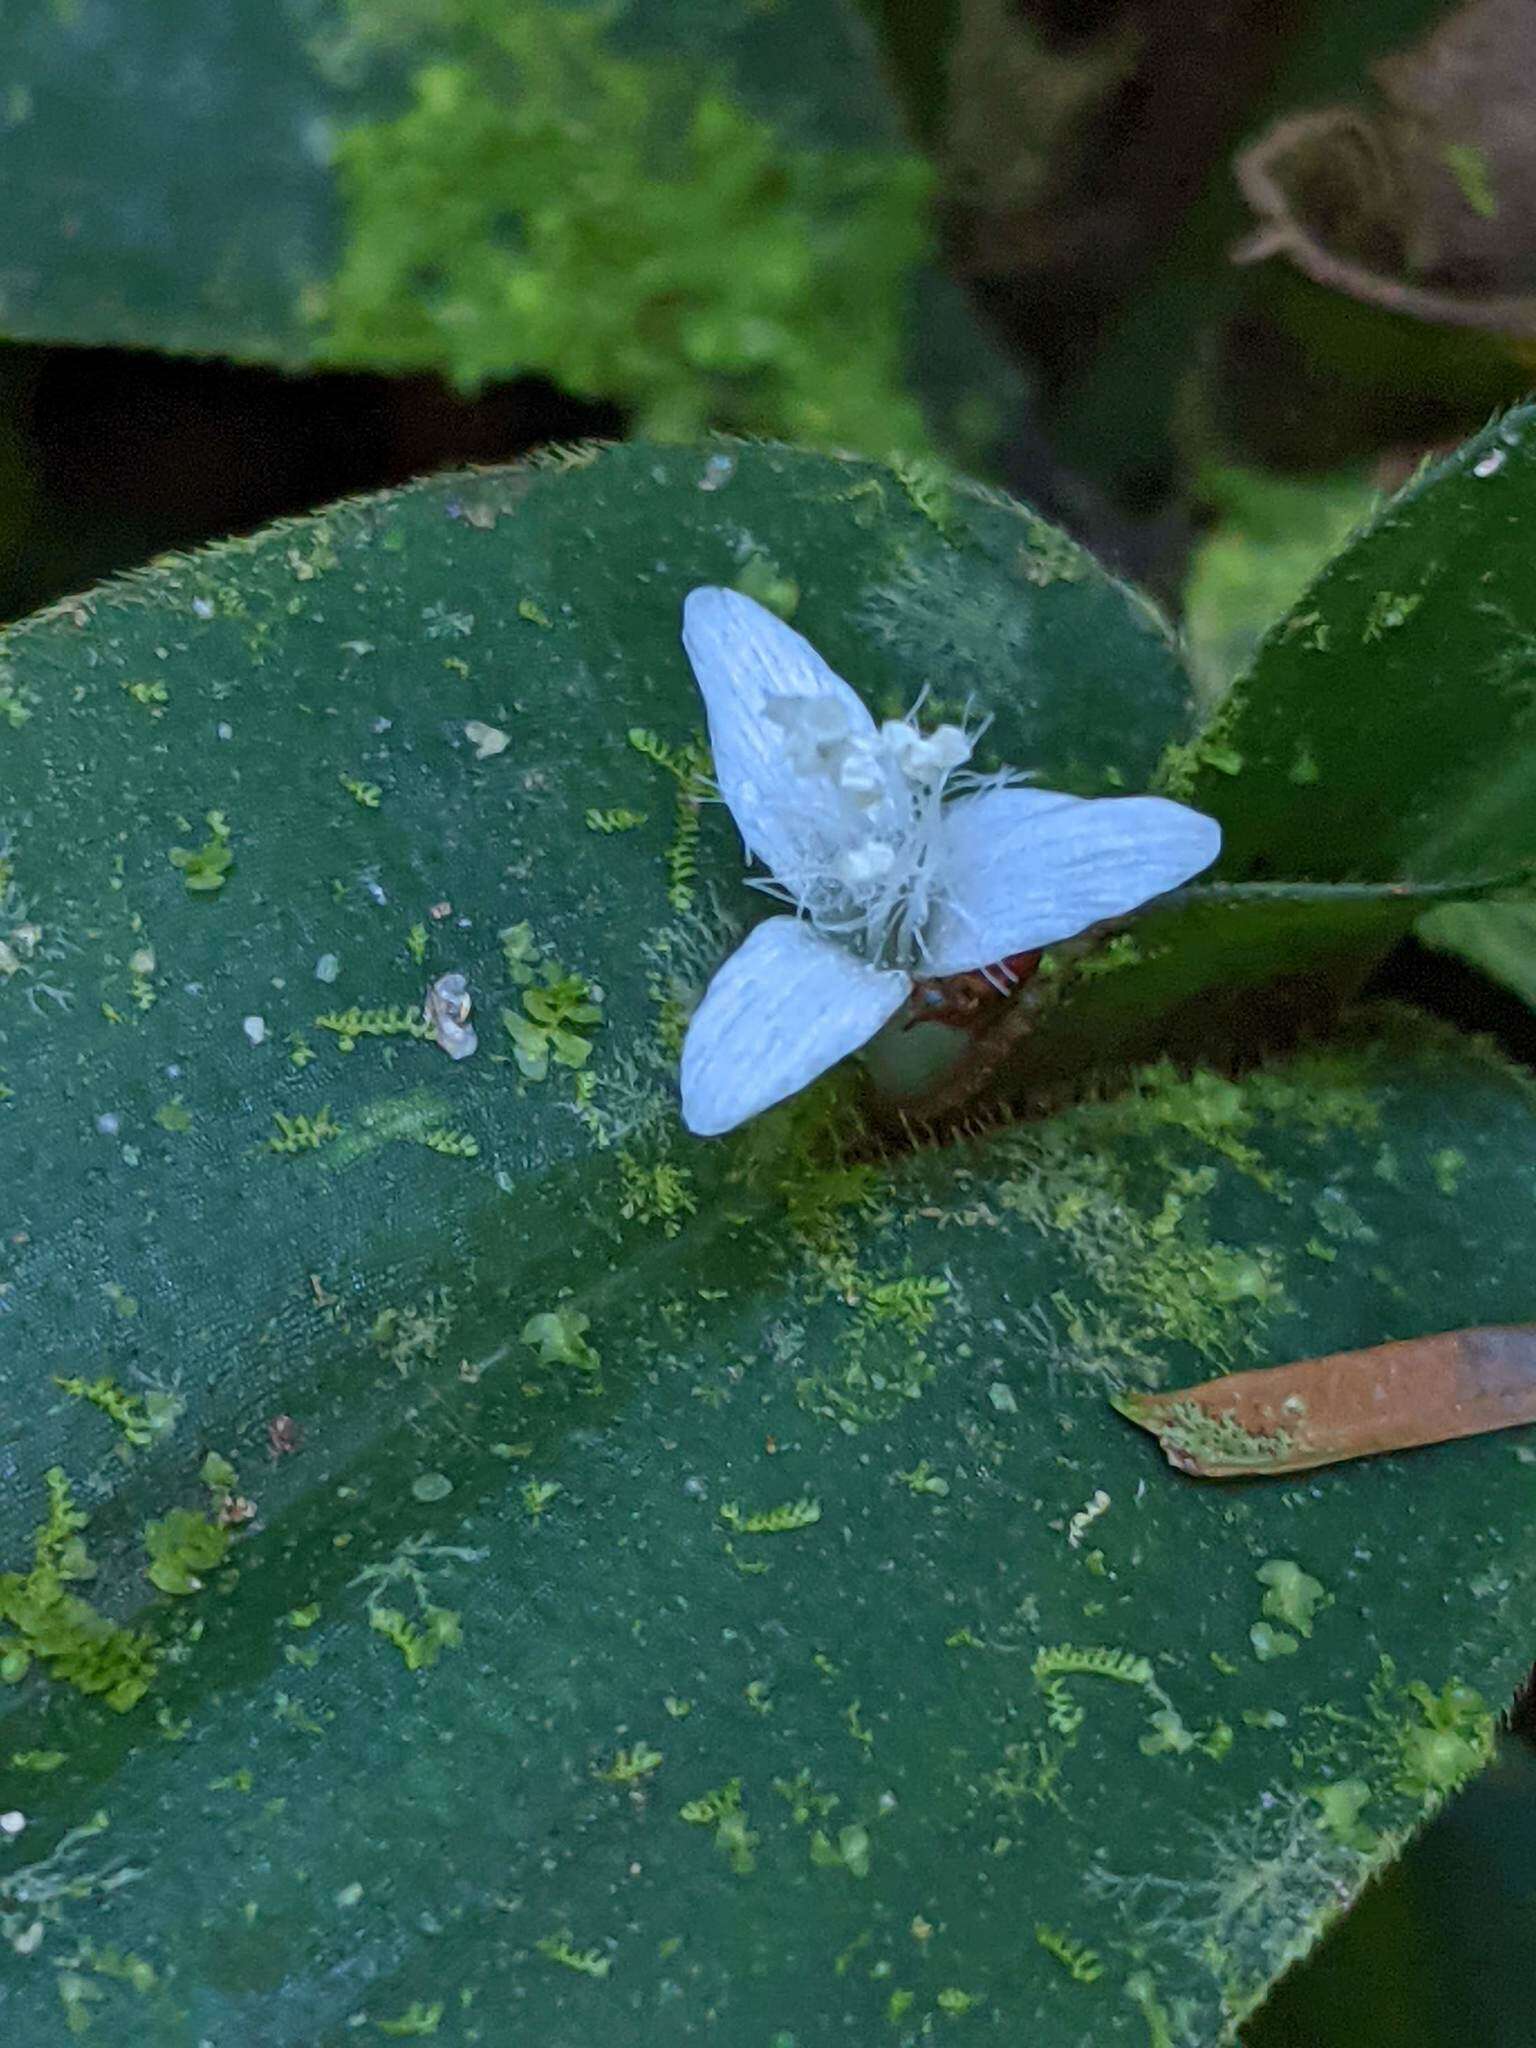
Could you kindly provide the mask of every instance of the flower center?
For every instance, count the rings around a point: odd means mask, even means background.
[[[973,742],[961,727],[945,723],[926,735],[909,719],[885,721],[876,732],[853,722],[840,704],[823,698],[772,697],[765,710],[784,735],[786,757],[799,782],[802,808],[795,836],[802,851],[796,873],[779,873],[774,881],[818,929],[846,941],[872,962],[914,968],[920,965],[922,933],[932,905],[943,791],[950,777],[970,759]]]

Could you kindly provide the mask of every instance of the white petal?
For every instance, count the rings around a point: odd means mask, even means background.
[[[791,875],[806,864],[806,846],[819,832],[835,832],[836,800],[824,777],[803,776],[791,766],[784,730],[766,714],[771,697],[817,700],[840,712],[851,738],[872,738],[875,724],[862,701],[801,636],[766,608],[739,592],[703,586],[689,593],[684,605],[683,642],[705,702],[717,783],[749,851],[775,871]]]
[[[945,896],[930,922],[923,972],[937,976],[964,972],[1071,937],[1103,919],[1120,916],[1185,881],[1215,860],[1222,841],[1217,822],[1176,802],[1152,796],[1087,800],[1034,789],[1007,788],[981,792],[951,803],[944,812],[941,863]]]
[[[875,969],[793,917],[773,917],[758,925],[716,973],[690,1023],[681,1057],[682,1116],[689,1129],[702,1136],[719,1135],[803,1088],[847,1054],[863,1046],[903,1003],[912,984],[904,972]]]

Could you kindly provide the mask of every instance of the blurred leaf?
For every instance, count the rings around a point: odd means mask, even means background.
[[[1416,927],[1419,938],[1436,949],[1457,953],[1536,1007],[1536,904],[1491,902],[1487,903],[1446,905],[1424,916]]]
[[[1184,641],[1202,703],[1213,706],[1247,663],[1265,632],[1290,609],[1305,588],[1368,514],[1378,495],[1366,479],[1353,473],[1297,479],[1253,470],[1218,469],[1201,478],[1200,496],[1214,511],[1213,523],[1192,553],[1184,594]]]
[[[1004,427],[1018,387],[949,288],[924,273],[930,174],[902,141],[862,25],[838,0],[701,6],[697,0],[631,0],[612,8],[444,0],[426,8],[396,0],[234,0],[213,14],[184,0],[134,12],[21,0],[10,23],[11,77],[0,237],[0,326],[13,337],[130,344],[297,365],[317,361],[437,370],[467,388],[530,371],[633,410],[649,427],[681,434],[710,422],[874,449],[919,446],[928,430],[973,460]],[[926,427],[906,377],[933,360],[935,397]]]
[[[1515,874],[1536,858],[1536,589],[1525,535],[1536,506],[1536,407],[1515,408],[1444,460],[1425,468],[1330,562],[1285,618],[1275,624],[1199,739],[1168,765],[1169,787],[1222,819],[1226,836],[1221,872],[1234,879],[1438,880]]]
[[[1444,0],[1369,0],[1353,7],[1244,8],[1246,30],[1274,37],[1240,104],[1227,95],[1228,121],[1205,162],[1205,174],[1176,219],[1158,220],[1156,233],[1136,245],[1125,291],[1086,349],[1069,339],[1053,434],[1057,451],[1138,514],[1148,514],[1167,493],[1191,413],[1226,411],[1222,332],[1246,314],[1259,329],[1258,365],[1247,405],[1260,419],[1235,418],[1237,445],[1258,451],[1273,437],[1273,421],[1294,415],[1294,379],[1275,372],[1256,275],[1231,262],[1233,244],[1251,222],[1233,177],[1230,154],[1263,123],[1297,107],[1313,105],[1355,90],[1370,60],[1414,37],[1443,12]],[[1153,11],[1165,37],[1166,73],[1188,72],[1192,99],[1222,59],[1233,30],[1229,10],[1198,21],[1184,10]],[[1189,173],[1184,132],[1164,115],[1155,134],[1160,156],[1149,166],[1137,121],[1123,124],[1124,183],[1132,206],[1139,188],[1186,190]],[[1190,71],[1190,43],[1202,34],[1210,39],[1211,59]],[[1307,432],[1299,460],[1320,460],[1316,432]],[[1301,424],[1310,430],[1314,413],[1307,409]]]

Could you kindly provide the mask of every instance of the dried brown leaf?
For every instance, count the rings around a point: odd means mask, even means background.
[[[1536,1324],[1479,1327],[1317,1357],[1269,1369],[1240,1373],[1177,1391],[1120,1394],[1113,1401],[1119,1412],[1157,1436],[1171,1464],[1194,1477],[1224,1479],[1284,1474],[1383,1452],[1413,1448],[1536,1422]]]

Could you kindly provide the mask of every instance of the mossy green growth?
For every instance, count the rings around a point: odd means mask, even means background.
[[[569,1929],[558,1934],[543,1937],[535,1944],[536,1952],[547,1959],[575,1972],[599,1980],[606,1979],[611,1966],[610,1959],[594,1946],[579,1950]]]
[[[100,1698],[116,1711],[125,1711],[140,1700],[154,1676],[157,1658],[149,1638],[116,1625],[67,1587],[96,1575],[82,1538],[88,1518],[75,1507],[68,1481],[59,1467],[45,1473],[49,1513],[36,1533],[33,1561],[29,1572],[0,1574],[0,1620],[12,1633],[0,1632],[0,1682],[18,1682],[36,1660],[45,1666],[50,1676]]]
[[[1421,1680],[1404,1687],[1407,1698],[1417,1707],[1419,1717],[1399,1732],[1401,1767],[1398,1789],[1434,1804],[1458,1787],[1489,1760],[1493,1747],[1495,1721],[1480,1693],[1453,1679],[1437,1694]]]
[[[414,2000],[407,2010],[393,2019],[375,2021],[374,2026],[379,2033],[395,2038],[432,2036],[437,2034],[445,2009],[441,2002],[426,2003]]]
[[[680,1818],[692,1825],[713,1828],[716,1848],[727,1860],[734,1874],[741,1876],[749,1875],[755,1867],[755,1848],[759,1840],[758,1834],[749,1828],[742,1802],[742,1782],[738,1777],[685,1803],[679,1810]]]
[[[314,1117],[300,1112],[290,1117],[279,1111],[273,1111],[273,1118],[278,1127],[277,1133],[266,1141],[267,1150],[273,1154],[292,1156],[319,1149],[324,1143],[341,1135],[341,1128],[332,1118],[328,1107],[323,1107]]]
[[[786,621],[792,619],[800,603],[800,586],[796,579],[786,574],[773,559],[759,552],[748,557],[732,581],[732,588],[752,598]]]
[[[714,791],[712,758],[703,739],[690,739],[674,747],[649,728],[631,727],[626,737],[634,750],[666,771],[675,782],[673,835],[665,854],[670,907],[681,916],[694,906],[701,824],[700,807]]]
[[[1294,1438],[1284,1431],[1261,1435],[1249,1431],[1230,1415],[1214,1414],[1193,1401],[1180,1401],[1155,1417],[1156,1433],[1166,1448],[1179,1451],[1208,1468],[1226,1466],[1248,1471],[1267,1463],[1279,1463],[1294,1447]],[[1117,1392],[1111,1395],[1111,1405],[1141,1427],[1152,1426],[1144,1399],[1133,1392]]]
[[[611,1763],[603,1768],[595,1768],[594,1773],[602,1781],[617,1785],[633,1785],[642,1783],[659,1768],[664,1760],[663,1753],[641,1740],[628,1749],[620,1748]]]
[[[1203,1217],[1219,1176],[1214,1167],[1176,1168],[1169,1174],[1160,1203],[1150,1208],[1140,1199],[1121,1155],[1095,1130],[1092,1110],[1072,1114],[1022,1139],[1019,1150],[1032,1155],[1031,1169],[999,1190],[1002,1207],[1024,1217],[1046,1236],[1063,1238],[1091,1284],[1088,1298],[1099,1297],[1090,1310],[1061,1294],[1053,1300],[1083,1358],[1096,1360],[1111,1381],[1130,1376],[1161,1377],[1165,1342],[1176,1338],[1218,1364],[1228,1365],[1244,1349],[1257,1349],[1257,1333],[1284,1297],[1276,1254],[1267,1248],[1230,1245],[1210,1240]],[[1077,1142],[1091,1133],[1102,1150]]]
[[[425,1021],[419,1009],[408,1009],[397,1005],[363,1010],[355,1006],[343,1011],[325,1013],[314,1019],[315,1028],[334,1033],[340,1051],[349,1052],[354,1050],[359,1039],[366,1037],[405,1037],[427,1041],[433,1037],[433,1027]]]
[[[210,810],[205,817],[210,834],[203,845],[195,849],[178,846],[172,848],[168,855],[171,865],[181,871],[188,892],[194,894],[212,894],[222,889],[234,864],[230,827],[219,810]]]
[[[698,1210],[690,1170],[665,1159],[645,1163],[626,1151],[619,1153],[620,1213],[625,1219],[660,1224],[666,1237],[678,1235],[686,1218]]]
[[[1362,1854],[1372,1854],[1378,1846],[1379,1838],[1376,1831],[1361,1819],[1362,1811],[1372,1798],[1372,1787],[1363,1779],[1351,1778],[1328,1784],[1322,1784],[1309,1788],[1309,1795],[1318,1805],[1323,1826],[1345,1846]]]
[[[185,1509],[172,1509],[166,1516],[146,1525],[145,1542],[150,1560],[147,1576],[160,1591],[179,1596],[188,1596],[203,1589],[202,1574],[224,1562],[230,1543],[230,1530],[201,1513]]]
[[[808,1496],[767,1510],[746,1512],[736,1502],[724,1503],[719,1510],[720,1519],[736,1532],[743,1534],[773,1534],[794,1532],[813,1525],[821,1519],[821,1504]]]
[[[921,415],[900,389],[901,310],[906,280],[928,244],[929,169],[913,155],[797,148],[684,59],[621,57],[606,45],[604,12],[487,0],[439,0],[439,56],[415,71],[411,105],[397,117],[363,122],[340,136],[337,165],[348,223],[339,273],[317,303],[327,354],[346,363],[404,367],[435,361],[464,390],[527,371],[550,375],[569,391],[630,406],[641,432],[678,439],[713,423],[809,443],[879,450],[923,445]],[[363,35],[381,19],[377,0],[351,0]]]
[[[423,1134],[420,1141],[425,1148],[445,1157],[471,1159],[478,1157],[480,1148],[477,1140],[470,1135],[444,1128],[435,1128]]]
[[[551,1311],[536,1313],[526,1320],[520,1333],[520,1341],[538,1353],[540,1362],[545,1365],[570,1366],[585,1374],[594,1374],[600,1369],[600,1355],[588,1341],[585,1334],[590,1327],[590,1318],[579,1312],[562,1306]]]
[[[433,1600],[426,1569],[448,1563],[479,1563],[483,1552],[409,1539],[385,1562],[365,1566],[352,1583],[367,1586],[366,1609],[369,1627],[399,1651],[408,1672],[435,1667],[442,1652],[462,1647],[463,1635],[460,1613]],[[415,1620],[401,1607],[391,1604],[392,1589],[414,1600]]]
[[[32,715],[32,701],[29,694],[20,687],[8,673],[0,673],[0,719],[4,719],[12,730],[18,730]]]
[[[1086,1944],[1045,1923],[1036,1923],[1035,1934],[1036,1942],[1066,1969],[1074,1981],[1085,1984],[1094,1983],[1103,1973],[1102,1961],[1096,1952]]]
[[[84,1401],[106,1415],[122,1433],[124,1444],[131,1449],[144,1448],[172,1429],[183,1405],[178,1396],[157,1389],[143,1395],[125,1390],[108,1374],[87,1382],[83,1377],[54,1375],[54,1382],[66,1396]]]
[[[399,1650],[408,1671],[415,1671],[435,1665],[442,1650],[461,1647],[462,1631],[458,1612],[429,1604],[424,1608],[420,1624],[411,1621],[402,1610],[381,1605],[369,1606],[368,1613],[370,1627]]]
[[[1315,1617],[1320,1608],[1331,1604],[1331,1597],[1321,1583],[1290,1560],[1268,1560],[1257,1570],[1256,1577],[1266,1588],[1261,1604],[1264,1617],[1307,1638],[1311,1636]]]
[[[547,1078],[551,1063],[575,1070],[585,1066],[593,1048],[589,1032],[602,1021],[601,995],[581,974],[568,971],[551,958],[541,958],[529,925],[523,922],[500,933],[504,960],[511,980],[521,989],[522,1012],[504,1007],[502,1022],[512,1042],[514,1059],[523,1077],[537,1082]]]

